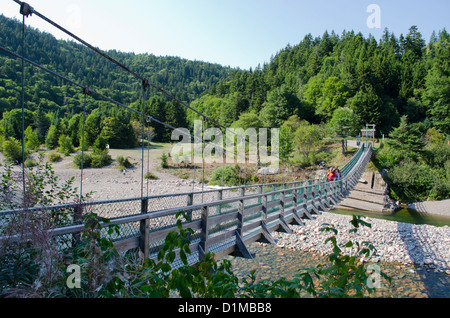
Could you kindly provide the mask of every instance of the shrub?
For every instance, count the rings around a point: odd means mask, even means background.
[[[243,183],[250,180],[251,176],[247,174],[247,180],[245,177],[245,172],[241,171],[239,166],[237,164],[234,168],[230,166],[224,166],[216,168],[212,173],[210,183],[212,185],[222,185],[222,179],[223,181],[223,185],[230,186],[235,186]]]
[[[392,168],[389,172],[388,177],[392,188],[399,199],[404,202],[423,201],[427,200],[429,194],[435,182],[434,171],[428,166],[424,164],[419,164],[410,160],[408,160]]]
[[[37,166],[38,163],[35,160],[28,158],[25,161],[25,167],[28,167],[26,168]]]
[[[59,146],[59,152],[60,152],[67,156],[72,153],[74,152],[74,147],[73,147],[71,139],[67,136],[65,135],[61,135],[58,140]]]
[[[80,152],[79,154],[75,155],[73,162],[76,167],[80,169],[81,169],[82,165],[82,161],[83,163],[83,168],[86,168],[91,167],[91,161],[92,163],[91,155],[87,153],[84,153],[83,156]]]
[[[107,150],[102,150],[104,151],[93,152],[91,155],[91,167],[96,168],[101,168],[101,167],[109,165],[112,161],[112,159]]]
[[[12,137],[7,138],[3,143],[3,153],[5,157],[6,161],[14,164],[18,164],[22,163],[23,159],[22,151],[22,147],[21,142]],[[25,156],[27,155],[26,153]]]
[[[164,153],[163,153],[160,159],[161,159],[161,168],[165,169],[169,167],[167,162],[167,158],[168,158],[166,154]]]
[[[146,179],[155,180],[159,179],[158,178],[158,177],[153,174],[154,173],[148,172],[147,172],[145,176]]]
[[[48,156],[48,160],[51,162],[56,162],[60,160],[61,159],[61,155],[58,153],[49,153]],[[81,158],[80,159],[81,161]]]
[[[121,156],[116,157],[116,161],[118,164],[119,168],[124,169],[129,168],[133,166],[129,160],[128,157],[124,157],[120,155]]]

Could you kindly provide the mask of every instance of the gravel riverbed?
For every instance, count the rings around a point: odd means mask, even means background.
[[[354,227],[350,224],[351,216],[334,214],[329,212],[325,212],[311,220],[306,218],[304,221],[305,225],[290,225],[294,233],[290,234],[282,232],[274,232],[273,236],[277,241],[278,247],[300,251],[312,251],[325,255],[330,253],[332,249],[332,243],[323,244],[328,236],[332,236],[331,232],[320,232],[323,223],[332,224],[338,230],[337,241],[342,246],[350,240],[359,242],[370,241],[377,250],[367,261],[374,262],[395,262],[414,265],[417,269],[432,269],[439,272],[450,274],[450,230],[448,226],[439,227],[423,224],[413,224],[389,221],[371,218],[362,219],[371,224],[371,227],[360,227],[357,232],[349,234],[349,230]],[[353,251],[348,248],[343,248],[344,253],[349,254]]]

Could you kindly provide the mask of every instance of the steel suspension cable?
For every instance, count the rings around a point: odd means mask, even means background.
[[[26,201],[26,193],[25,170],[25,133],[24,135],[25,127],[25,118],[24,111],[25,105],[24,107],[25,93],[24,89],[25,75],[25,63],[23,57],[22,60],[22,97],[21,101],[22,107],[22,175],[23,197],[23,206],[25,209]],[[22,25],[22,57],[25,56],[25,19],[28,15],[24,6],[21,6],[21,12],[23,16]]]
[[[23,12],[22,8],[26,8],[27,16],[33,13],[70,36],[74,38],[107,59],[148,84],[147,85],[155,88],[159,91],[175,101],[190,109],[202,117],[204,122],[207,120],[220,127],[226,131],[231,133],[240,138],[245,138],[212,119],[183,102],[163,89],[150,82],[124,65],[83,40],[35,10],[30,6],[24,2],[12,0],[21,5],[21,14]],[[89,89],[89,91],[113,103],[126,108],[145,117],[145,114],[116,101],[104,95]],[[27,60],[27,61],[34,65],[70,82],[84,88],[84,87],[39,65],[38,64]],[[287,162],[285,160],[277,156],[273,156],[283,162]],[[165,123],[157,120],[155,120],[161,124],[169,126]],[[143,182],[141,182],[141,195],[143,191],[142,186]],[[18,56],[18,55],[11,52],[7,52],[13,55]],[[250,159],[244,156],[246,162]],[[195,177],[195,164],[194,166],[194,179]],[[146,117],[151,120],[151,115]],[[249,139],[249,144],[254,144],[250,141]],[[23,62],[25,59],[22,55]],[[221,147],[223,150],[228,151],[222,147]],[[203,185],[203,179],[202,181],[202,187]],[[173,129],[177,128],[171,127]],[[289,165],[292,165],[288,162]]]
[[[215,126],[220,127],[226,131],[231,133],[238,137],[242,137],[240,135],[207,116],[174,96],[162,88],[154,84],[144,77],[131,70],[131,69],[118,61],[87,42],[82,39],[55,22],[45,16],[37,11],[33,8],[24,2],[17,0],[12,0],[22,6],[26,5],[29,9],[30,14],[33,13],[42,19],[78,41],[92,50],[104,57],[131,74],[142,81],[142,82],[147,81],[148,85],[156,89],[171,99],[179,103],[185,107],[193,111],[202,117],[206,119],[215,125]],[[277,156],[274,157],[287,164],[291,164],[289,162]],[[249,141],[249,144],[254,144]],[[257,147],[260,145],[254,145]]]
[[[105,100],[134,112],[146,118],[150,121],[153,121],[164,126],[169,128],[173,130],[179,130],[179,129],[154,117],[149,115],[145,115],[144,113],[129,107],[102,94],[88,87],[84,86],[41,65],[37,63],[23,57],[1,46],[0,45],[0,50],[17,58],[21,59],[26,62],[53,75],[70,83],[81,88],[85,97],[88,95],[96,95],[101,98],[105,99]],[[239,155],[237,152],[231,151],[223,147],[213,143],[206,141],[207,144],[211,144],[220,148],[225,152],[234,153],[232,154],[236,156],[249,161],[254,161],[247,157]],[[194,140],[194,142],[197,141],[204,143],[203,138],[182,131],[182,133],[188,136]],[[196,167],[194,162],[194,169]]]
[[[80,203],[82,202],[83,194],[82,188],[83,182],[84,159],[85,139],[85,130],[86,110],[86,105],[87,95],[89,94],[89,90],[84,88],[83,93],[84,95],[83,112],[82,135],[81,150],[81,162],[80,183]]]

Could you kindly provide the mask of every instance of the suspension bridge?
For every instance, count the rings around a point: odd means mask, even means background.
[[[0,224],[6,224],[17,213],[37,213],[41,211],[69,216],[70,223],[50,229],[51,236],[57,239],[60,249],[71,249],[77,242],[79,235],[85,228],[81,221],[81,217],[87,210],[110,220],[110,224],[118,225],[120,234],[110,234],[118,251],[138,250],[146,257],[155,258],[161,248],[168,233],[177,229],[177,213],[183,210],[188,218],[182,222],[182,226],[193,230],[190,247],[191,253],[188,258],[190,264],[198,263],[208,252],[213,252],[219,258],[231,254],[252,258],[247,246],[253,242],[261,240],[271,243],[276,243],[270,233],[277,230],[291,232],[290,224],[303,224],[303,218],[310,218],[327,211],[347,197],[357,184],[369,161],[372,153],[372,144],[363,144],[356,153],[341,169],[342,177],[338,180],[330,182],[318,179],[277,183],[247,184],[234,187],[222,187],[218,189],[149,196],[145,196],[143,190],[144,164],[141,171],[141,197],[102,201],[88,202],[81,200],[77,202],[48,206],[23,207],[18,209],[0,211]],[[25,53],[25,20],[34,14],[99,54],[136,78],[142,85],[142,102],[144,106],[147,89],[151,87],[201,116],[202,120],[245,141],[245,137],[225,127],[198,111],[109,56],[48,18],[24,2],[12,0],[20,5],[20,12],[23,17],[22,40],[22,55],[0,46],[1,51],[22,61],[22,83],[24,83],[25,63],[44,71],[82,89],[84,96],[84,113],[89,96],[93,95],[141,115],[143,128],[150,123],[163,125],[172,129],[179,129],[159,120],[153,115],[138,111],[93,90],[26,58]],[[22,164],[23,184],[23,197],[26,197],[25,168]],[[295,171],[290,163],[277,157],[279,161],[285,164],[288,172]],[[82,198],[83,168],[81,166],[80,198]],[[24,138],[22,138],[22,152],[25,160]],[[107,236],[106,222],[101,234]],[[203,145],[209,143],[201,136],[200,140]],[[244,155],[245,165],[252,160]],[[24,107],[24,95],[22,91],[22,114]],[[144,145],[142,145],[142,162],[144,157]],[[84,137],[81,150],[84,151]],[[194,140],[200,137],[191,135]],[[226,153],[230,149],[222,149]],[[261,162],[255,164],[264,166]]]

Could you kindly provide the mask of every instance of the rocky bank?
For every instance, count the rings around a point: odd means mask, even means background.
[[[412,264],[418,269],[429,269],[450,274],[450,230],[449,226],[438,227],[427,225],[418,225],[371,218],[364,218],[365,221],[371,224],[371,228],[367,227],[360,227],[357,232],[349,234],[349,230],[354,227],[350,224],[351,216],[334,214],[329,212],[324,212],[312,220],[306,219],[304,226],[292,225],[293,234],[278,232],[272,233],[279,247],[302,251],[313,251],[326,255],[332,251],[332,243],[323,244],[327,237],[331,236],[330,232],[321,232],[320,229],[324,223],[334,225],[338,231],[337,242],[342,246],[350,240],[359,242],[370,241],[377,250],[370,258],[362,261],[380,262],[378,261],[397,262],[408,264]],[[348,254],[355,253],[351,249],[343,247],[344,253]]]

